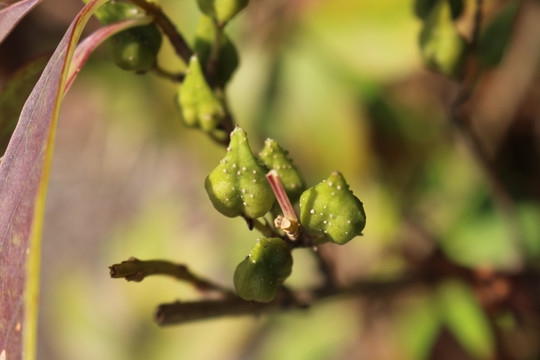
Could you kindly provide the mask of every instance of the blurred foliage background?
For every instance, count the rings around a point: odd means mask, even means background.
[[[359,279],[394,278],[438,254],[449,264],[473,271],[491,296],[508,306],[487,308],[485,293],[454,278],[382,299],[342,298],[325,301],[306,310],[256,317],[226,318],[161,329],[153,323],[152,314],[157,303],[197,299],[200,295],[189,286],[166,278],[150,278],[139,284],[109,279],[108,266],[134,256],[143,259],[162,258],[186,264],[194,271],[231,288],[234,268],[248,253],[257,234],[248,231],[243,220],[225,218],[214,210],[204,190],[203,180],[223,156],[223,150],[202,133],[183,127],[173,101],[177,86],[154,75],[140,76],[117,69],[100,50],[93,55],[66,97],[60,117],[44,228],[38,359],[295,359],[531,359],[540,354],[539,296],[516,295],[507,277],[536,270],[540,249],[540,103],[539,99],[540,7],[537,1],[524,1],[504,64],[484,76],[468,105],[475,131],[486,148],[512,204],[501,210],[489,178],[447,116],[459,84],[423,68],[417,44],[421,23],[414,15],[412,1],[304,0],[253,0],[227,30],[240,53],[241,64],[228,88],[230,106],[237,121],[248,133],[252,149],[258,152],[267,136],[276,139],[290,153],[311,187],[336,169],[342,172],[367,211],[367,225],[363,235],[344,246],[327,249],[340,285]],[[54,47],[81,3],[52,0],[40,4],[0,48],[1,78],[5,80],[16,65]],[[193,38],[198,17],[195,1],[161,0],[162,6],[189,40]],[[322,282],[312,256],[305,250],[295,250],[293,276],[285,283],[292,288],[302,288]],[[158,62],[169,70],[183,70],[166,41]],[[458,28],[465,34],[470,30],[475,1],[468,1]],[[506,1],[488,1],[484,15],[488,18]]]

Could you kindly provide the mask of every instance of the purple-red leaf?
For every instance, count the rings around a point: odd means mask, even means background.
[[[3,8],[0,11],[0,44],[5,38],[23,17],[36,5],[42,0],[22,0]]]
[[[51,58],[24,106],[16,128],[0,165],[0,360],[33,359],[35,355],[35,334],[36,328],[39,272],[40,240],[45,197],[54,141],[56,124],[61,101],[64,91],[70,62],[77,42],[86,23],[95,10],[108,0],[93,0],[81,10],[68,29]]]
[[[48,61],[50,53],[37,58],[18,69],[8,80],[5,85],[0,94],[0,156],[3,155],[18,121],[22,109],[26,100],[40,76]]]

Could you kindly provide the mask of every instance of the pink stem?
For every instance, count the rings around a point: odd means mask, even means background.
[[[269,182],[272,189],[276,197],[285,217],[292,222],[298,223],[298,220],[291,203],[285,191],[278,175],[277,171],[273,169],[266,174],[266,177]]]

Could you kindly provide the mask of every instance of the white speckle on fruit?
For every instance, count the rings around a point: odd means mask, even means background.
[[[340,190],[341,190],[341,186],[339,185],[337,185],[337,189]]]
[[[311,209],[310,212],[312,214],[316,213],[315,212],[314,209]]]

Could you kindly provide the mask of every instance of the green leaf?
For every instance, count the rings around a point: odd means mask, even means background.
[[[197,54],[191,58],[184,82],[180,86],[177,97],[177,102],[181,111],[183,120],[188,127],[198,127],[207,132],[210,132],[216,129],[226,115],[224,106],[221,101],[215,94],[208,84],[205,78]]]
[[[510,40],[514,23],[520,6],[520,1],[510,1],[489,23],[481,34],[478,44],[478,53],[481,64],[485,67],[493,67],[499,65],[504,56]]]
[[[0,357],[7,359],[33,359],[35,355],[38,289],[40,260],[40,241],[43,219],[45,198],[52,155],[56,124],[62,97],[64,92],[68,69],[77,42],[87,21],[96,9],[107,0],[94,0],[83,8],[71,24],[58,46],[25,104],[14,132],[0,166],[0,236],[0,303]]]
[[[263,148],[259,155],[260,159],[269,170],[273,169],[277,171],[282,184],[289,198],[292,203],[296,202],[306,187],[302,176],[299,171],[288,156],[288,152],[283,149],[274,139],[267,139]]]
[[[239,60],[237,50],[226,34],[222,32],[219,37],[217,36],[216,25],[212,18],[205,15],[201,15],[197,28],[194,44],[194,52],[197,53],[200,62],[203,68],[206,68],[209,61],[215,62],[211,66],[215,66],[213,80],[216,86],[223,86],[227,83],[238,66]],[[218,52],[214,59],[212,52],[218,41]]]
[[[464,39],[457,30],[452,20],[451,7],[447,1],[440,1],[432,10],[426,20],[419,39],[421,54],[425,64],[431,68],[448,76],[452,76],[457,74],[462,64],[466,47],[466,43]]]
[[[234,274],[234,284],[239,296],[246,300],[251,300],[261,302],[268,302],[274,299],[277,294],[279,288],[291,273],[293,260],[291,254],[291,250],[288,244],[280,238],[258,239],[251,252],[237,267]]]
[[[202,12],[216,20],[217,22],[222,24],[227,22],[239,13],[243,9],[246,7],[250,0],[197,0],[197,4]]]
[[[360,235],[365,226],[366,218],[362,202],[353,194],[341,173],[337,172],[333,172],[328,178],[317,185],[306,190],[300,197],[300,221],[304,228],[310,232],[321,235],[324,239],[341,245],[346,243],[356,236]]]
[[[494,351],[494,339],[486,315],[476,299],[473,292],[465,285],[457,281],[448,281],[438,287],[437,294],[442,320],[455,337],[460,343],[473,357],[483,359],[491,358]]]
[[[228,217],[245,216],[251,218],[257,218],[263,216],[272,208],[275,198],[271,188],[265,177],[266,169],[259,163],[252,153],[248,143],[246,133],[238,126],[231,134],[226,156],[220,163],[208,176],[205,181],[205,187],[209,197],[215,207],[219,212]]]

